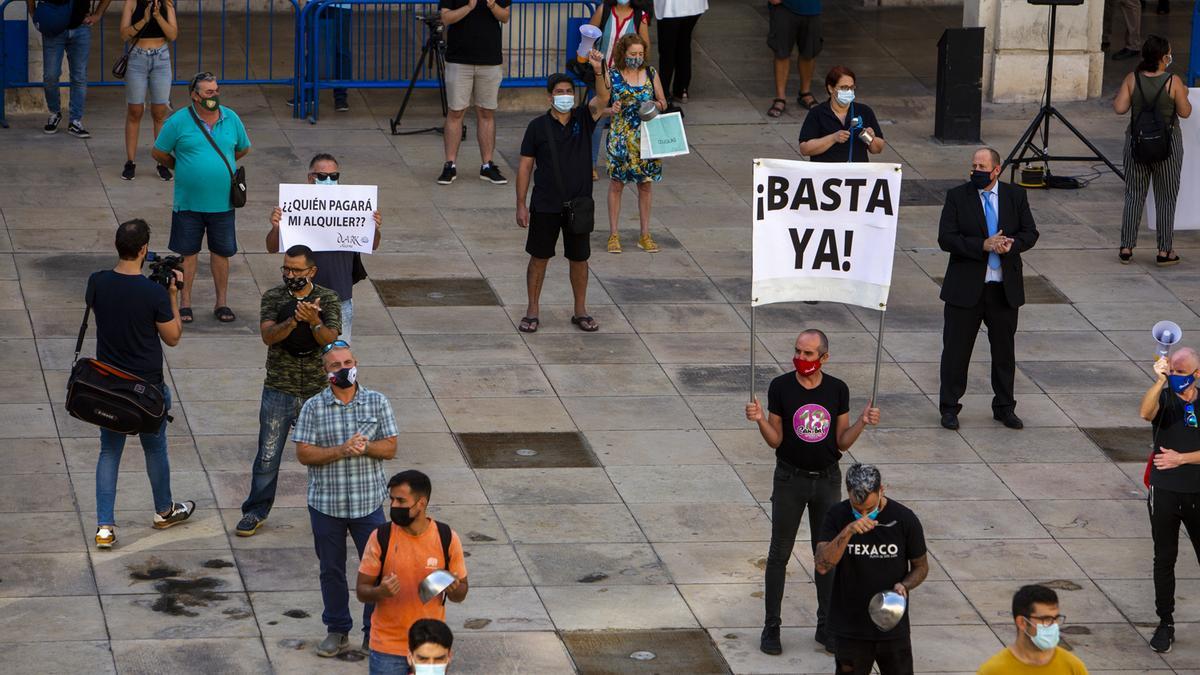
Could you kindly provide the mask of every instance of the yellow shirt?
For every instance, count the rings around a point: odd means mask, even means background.
[[[1057,646],[1054,656],[1049,663],[1043,666],[1036,666],[1026,665],[1017,659],[1010,649],[1004,648],[978,668],[977,675],[1087,675],[1088,670],[1081,660],[1073,654]]]

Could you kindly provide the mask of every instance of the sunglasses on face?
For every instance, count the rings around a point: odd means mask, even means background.
[[[327,180],[331,179],[335,181],[340,180],[340,172],[324,173],[326,172],[314,172],[309,175],[313,176],[318,180]]]
[[[347,341],[338,339],[324,346],[321,351],[322,355],[326,354],[336,348],[348,348],[351,346]]]

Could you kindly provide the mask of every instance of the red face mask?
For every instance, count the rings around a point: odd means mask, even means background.
[[[818,371],[821,366],[820,360],[810,361],[806,361],[799,357],[793,357],[793,364],[799,374],[803,376],[808,376]]]

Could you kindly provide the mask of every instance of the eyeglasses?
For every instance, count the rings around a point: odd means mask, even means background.
[[[280,269],[281,273],[287,276],[294,276],[302,274],[313,268],[311,266],[302,268],[293,268],[286,266],[281,266]]]
[[[1191,402],[1184,405],[1185,417],[1185,424],[1190,427],[1195,428],[1198,426],[1197,415],[1196,415],[1194,406]]]
[[[326,354],[336,348],[349,348],[350,344],[347,341],[338,339],[325,345],[321,351],[322,355]]]
[[[1031,615],[1024,617],[1028,620],[1038,625],[1047,626],[1054,624],[1062,625],[1065,621],[1066,616],[1061,614],[1057,615],[1047,616],[1033,616]]]
[[[836,87],[837,91],[856,91],[856,85],[844,85]]]
[[[340,172],[324,173],[326,172],[312,172],[310,175],[314,176],[318,180],[322,180],[322,181],[331,179],[337,182],[340,178]]]

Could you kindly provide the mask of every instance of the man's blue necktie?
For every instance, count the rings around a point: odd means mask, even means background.
[[[991,237],[996,235],[998,231],[998,215],[992,201],[995,197],[994,193],[986,190],[983,194],[984,209],[988,236]],[[994,252],[990,252],[988,258],[988,266],[992,269],[999,269],[1001,262],[998,254]]]

